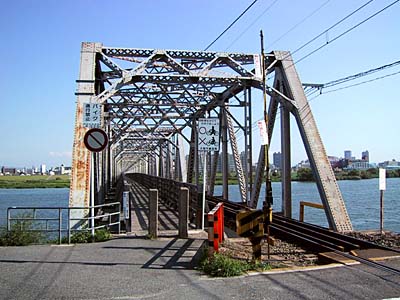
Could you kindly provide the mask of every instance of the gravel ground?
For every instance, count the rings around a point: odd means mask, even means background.
[[[270,259],[268,259],[268,245],[264,240],[262,243],[262,261],[269,262],[273,268],[280,268],[298,266],[305,266],[316,265],[318,259],[316,254],[306,250],[294,244],[277,239],[274,240],[274,245],[270,245]],[[232,238],[224,241],[224,242],[220,250],[221,253],[226,254],[234,258],[249,261],[252,257],[252,247],[250,241],[246,238]]]
[[[273,245],[270,245],[270,257],[268,260],[268,246],[265,240],[262,243],[262,261],[269,262],[273,268],[297,267],[310,266],[319,264],[317,254],[299,247],[295,244],[283,241],[275,238]],[[252,247],[250,241],[246,238],[230,238],[225,240],[220,249],[221,253],[226,254],[237,259],[250,261],[252,258]],[[353,232],[348,234],[348,235],[361,239],[369,241],[388,247],[395,249],[400,250],[400,234],[391,232],[385,232],[382,234],[379,232]]]
[[[348,235],[361,239],[376,243],[377,244],[395,249],[400,250],[400,235],[399,233],[389,232],[383,232],[383,235],[379,232],[351,232],[353,233],[348,233]]]

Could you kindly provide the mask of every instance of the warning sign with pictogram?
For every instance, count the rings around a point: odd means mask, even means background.
[[[202,118],[198,120],[198,151],[219,151],[219,118]]]

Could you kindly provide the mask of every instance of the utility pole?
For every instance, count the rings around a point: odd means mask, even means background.
[[[265,173],[266,171],[265,178],[266,182],[265,199],[263,203],[263,209],[265,218],[265,222],[267,234],[267,242],[268,260],[270,257],[270,246],[269,248],[270,230],[269,226],[272,221],[272,206],[273,202],[272,189],[271,182],[269,174],[269,158],[268,154],[269,146],[269,140],[268,143],[264,145],[265,149]],[[261,62],[262,74],[263,90],[264,112],[264,119],[266,128],[268,134],[268,120],[267,105],[266,82],[265,64],[264,41],[263,32],[261,29],[260,33],[261,45]]]

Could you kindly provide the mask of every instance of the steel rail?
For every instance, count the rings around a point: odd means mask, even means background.
[[[367,241],[359,239],[332,231],[319,226],[308,223],[300,222],[296,220],[286,218],[278,214],[274,214],[273,223],[270,227],[271,229],[281,236],[294,239],[315,250],[333,252],[339,255],[359,262],[369,266],[389,272],[396,275],[400,275],[400,270],[386,265],[339,250],[344,248],[343,245],[354,248],[350,250],[361,249],[368,249],[372,248],[385,250],[400,253],[400,251],[398,250],[383,246]],[[239,203],[224,201],[217,197],[207,196],[208,203],[216,205],[219,202],[224,202],[224,208],[226,215],[227,225],[229,226],[229,219],[236,218],[236,214],[241,210],[249,208]],[[338,242],[338,244],[331,243],[323,240],[320,237],[327,237],[329,240]],[[315,234],[319,236],[320,238],[315,238]],[[292,228],[298,228],[296,230]]]
[[[387,271],[396,275],[400,275],[400,269],[398,269],[388,266],[382,264],[369,259],[363,258],[349,253],[341,252],[336,250],[332,251],[335,252],[337,254],[353,260],[355,260],[361,263],[383,270]]]

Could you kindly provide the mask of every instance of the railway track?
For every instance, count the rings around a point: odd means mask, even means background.
[[[280,239],[297,243],[303,247],[317,253],[333,253],[339,256],[352,260],[357,261],[363,264],[398,275],[400,275],[400,270],[382,264],[367,258],[361,257],[357,254],[358,250],[376,249],[393,252],[400,255],[400,251],[343,234],[335,232],[319,226],[290,219],[278,214],[274,214],[272,223],[270,226],[270,233],[274,236]],[[219,202],[224,202],[225,225],[236,232],[236,215],[241,210],[249,210],[244,204],[221,200],[219,197],[206,197],[211,209],[214,206]]]

